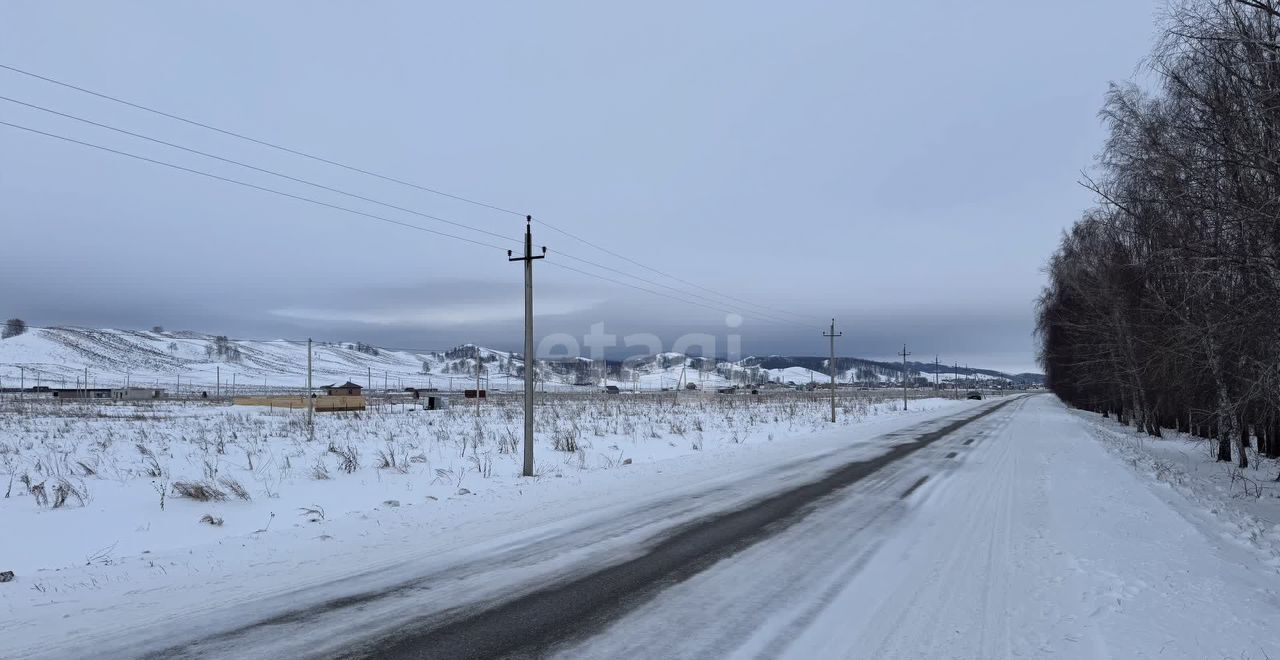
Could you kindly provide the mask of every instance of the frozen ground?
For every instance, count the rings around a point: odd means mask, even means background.
[[[497,400],[481,408],[479,423],[469,405],[436,412],[395,410],[316,415],[316,442],[307,442],[302,413],[203,404],[71,405],[10,401],[0,418],[0,488],[13,478],[12,495],[0,501],[6,541],[0,548],[0,570],[15,570],[19,579],[0,588],[0,657],[37,650],[77,630],[88,638],[118,626],[122,616],[140,626],[190,609],[237,602],[402,564],[426,552],[469,551],[471,542],[603,507],[661,495],[667,489],[831,447],[968,404],[940,399],[913,401],[911,413],[898,412],[898,401],[842,400],[838,433],[824,420],[828,403],[817,396],[790,395],[764,404],[751,397],[621,397],[560,400],[539,408],[538,477],[519,478],[519,454],[510,450],[520,433],[519,405]],[[203,482],[227,494],[224,501],[197,501],[174,494],[177,482]],[[63,481],[75,492],[62,507],[39,504],[26,484],[43,484],[48,495]],[[227,480],[243,485],[250,499],[237,498]],[[352,472],[344,471],[345,453],[358,457]],[[206,514],[222,521],[221,526],[198,522]]]
[[[727,419],[742,431],[742,415],[702,410],[704,448],[644,434],[599,437],[598,443],[627,443],[628,466],[566,453],[556,469],[530,481],[514,477],[514,464],[458,486],[435,482],[434,467],[406,473],[368,467],[328,480],[281,480],[277,496],[217,504],[225,516],[283,510],[294,489],[313,497],[327,489],[340,501],[323,520],[280,514],[265,531],[214,528],[193,522],[211,504],[172,499],[163,514],[186,532],[164,549],[118,551],[27,574],[0,588],[0,657],[113,657],[158,652],[164,657],[328,657],[334,655],[412,657],[433,640],[433,628],[457,619],[483,622],[514,597],[536,603],[543,593],[653,554],[675,530],[720,526],[726,512],[751,512],[861,462],[876,469],[742,542],[708,552],[713,561],[684,576],[678,566],[640,591],[607,596],[609,607],[568,620],[538,652],[565,657],[846,657],[1280,658],[1280,637],[1272,631],[1280,611],[1280,578],[1268,515],[1274,496],[1235,495],[1240,486],[1185,440],[1137,443],[1124,428],[1069,410],[1048,395],[1020,398],[981,418],[973,417],[993,402],[932,402],[933,410],[901,415],[873,407],[841,429],[788,421],[781,411],[761,416],[743,442],[732,442]],[[26,495],[1,503],[5,522],[93,513],[93,505],[10,516]],[[617,412],[614,416],[666,427],[666,416]],[[333,418],[330,439],[350,436],[341,419]],[[68,524],[57,538],[73,542],[77,526]],[[382,505],[388,486],[401,506]]]

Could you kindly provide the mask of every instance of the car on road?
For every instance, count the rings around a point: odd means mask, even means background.
[[[967,393],[966,399],[971,400],[982,400],[983,398],[982,394],[978,391],[972,390]]]

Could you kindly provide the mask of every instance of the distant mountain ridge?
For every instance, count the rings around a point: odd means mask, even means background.
[[[92,383],[174,386],[201,384],[276,387],[298,387],[306,380],[307,348],[305,340],[242,340],[190,331],[146,331],[56,327],[30,329],[24,334],[0,340],[0,385],[74,386],[87,375]],[[708,387],[770,383],[801,385],[828,380],[828,358],[809,356],[751,356],[735,362],[670,352],[634,360],[594,362],[585,358],[538,359],[535,366],[539,382],[559,387],[594,387],[607,384],[648,389],[683,387],[692,382]],[[519,354],[466,344],[448,350],[423,352],[385,349],[360,342],[314,342],[312,348],[313,386],[350,380],[373,387],[431,386],[459,387],[475,379],[478,362],[483,385],[499,388],[519,388],[525,362]],[[837,381],[870,385],[901,382],[903,364],[845,357],[836,358]],[[938,380],[1036,385],[1044,381],[1040,374],[1010,374],[988,369],[961,369],[955,374],[944,364]],[[933,381],[933,363],[908,362],[908,377]]]

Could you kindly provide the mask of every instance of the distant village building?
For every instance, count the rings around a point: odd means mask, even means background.
[[[114,400],[145,400],[162,398],[166,390],[153,388],[129,388],[111,389],[110,398]]]
[[[99,399],[123,401],[132,400],[150,400],[164,397],[166,390],[154,388],[51,388],[43,387],[39,389],[33,388],[29,391],[48,392],[53,398],[62,399]]]
[[[349,381],[339,385],[329,385],[323,387],[327,396],[362,396],[362,386]]]
[[[607,394],[619,394],[620,390],[618,386],[614,385],[606,385],[603,391]]]
[[[51,390],[52,397],[60,399],[111,399],[112,388],[56,388]]]
[[[359,385],[349,381],[339,385],[330,385],[322,386],[326,396],[287,395],[275,396],[253,396],[235,397],[232,402],[237,405],[262,406],[295,410],[305,410],[312,407],[316,412],[360,411],[366,409],[366,400],[362,393],[363,388]]]

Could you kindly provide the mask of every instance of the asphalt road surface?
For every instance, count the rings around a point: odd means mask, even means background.
[[[700,575],[711,574],[757,547],[784,566],[768,566],[762,574],[741,576],[730,590],[715,586],[699,597],[714,603],[751,603],[749,612],[735,612],[732,619],[708,622],[695,635],[673,638],[660,629],[629,638],[622,652],[660,657],[730,654],[750,626],[779,602],[742,597],[743,588],[756,595],[812,582],[815,599],[848,558],[872,549],[909,507],[908,501],[958,464],[959,453],[975,449],[974,441],[1005,422],[1023,399],[1004,399],[881,436],[863,446],[846,461],[800,461],[777,468],[792,477],[782,489],[771,490],[765,485],[734,502],[726,493],[710,489],[702,498],[730,503],[707,515],[705,505],[673,498],[623,520],[558,536],[535,548],[522,546],[387,588],[378,588],[265,618],[248,626],[166,649],[150,657],[265,657],[280,653],[273,640],[305,635],[340,637],[341,643],[287,644],[289,654],[353,658],[480,658],[613,655],[617,649],[594,648],[622,621]],[[440,585],[468,580],[483,583],[487,575],[536,565],[553,552],[585,554],[563,570],[531,576],[506,596],[448,607],[449,592]],[[672,522],[646,538],[628,538],[665,518]],[[690,620],[682,605],[670,610],[674,618]],[[593,547],[611,539],[615,545],[592,552]],[[819,520],[820,534],[808,528]],[[794,531],[802,527],[798,546]]]

